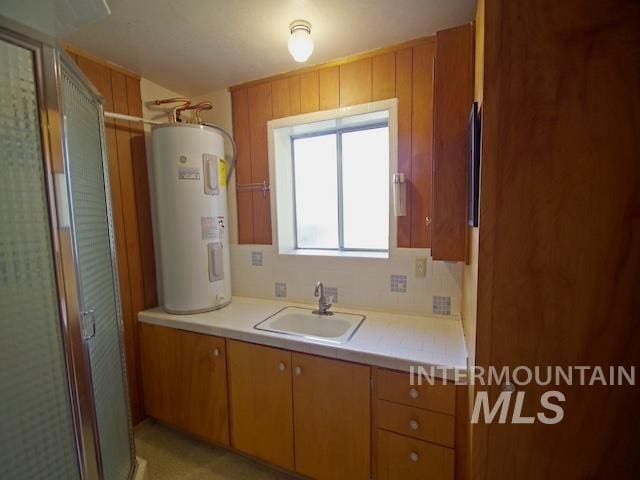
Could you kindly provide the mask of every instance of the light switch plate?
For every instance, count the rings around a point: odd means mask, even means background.
[[[415,276],[418,277],[426,277],[427,264],[427,260],[426,257],[415,258]]]

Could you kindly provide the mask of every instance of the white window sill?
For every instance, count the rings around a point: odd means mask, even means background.
[[[331,257],[354,258],[366,258],[389,259],[389,251],[349,251],[327,250],[299,249],[294,249],[292,250],[279,251],[279,255],[304,256],[326,256]]]

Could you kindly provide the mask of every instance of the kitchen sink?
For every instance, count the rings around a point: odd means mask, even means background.
[[[330,315],[321,315],[316,313],[311,309],[301,307],[287,306],[254,326],[255,329],[272,332],[287,334],[330,343],[341,344],[348,342],[360,326],[366,317],[362,315],[334,312]]]

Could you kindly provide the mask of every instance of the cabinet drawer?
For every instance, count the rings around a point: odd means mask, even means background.
[[[454,476],[454,450],[382,430],[378,430],[378,472],[379,480],[452,480]]]
[[[408,436],[450,447],[454,447],[455,429],[455,418],[449,415],[415,408],[393,403],[383,400],[377,400],[377,415],[378,427]]]
[[[410,385],[410,377],[408,373],[399,372],[381,369],[377,369],[377,397],[381,399],[451,415],[455,415],[455,386],[451,384],[444,384],[439,380],[432,385],[427,384],[425,378],[422,385]]]

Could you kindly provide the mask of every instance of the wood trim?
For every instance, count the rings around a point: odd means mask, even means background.
[[[391,52],[386,54],[376,56],[372,58],[372,101],[382,100],[396,97],[396,52]]]
[[[247,89],[232,91],[233,117],[233,130],[235,139],[237,146],[237,156],[235,174],[235,178],[236,184],[248,184],[252,182],[249,124],[248,95]],[[249,243],[253,243],[254,232],[253,227],[253,215],[252,192],[247,190],[236,191],[237,205],[238,239],[240,244]]]
[[[318,71],[319,81],[319,109],[321,110],[336,109],[340,104],[340,67],[332,67]]]
[[[105,67],[110,70],[118,72],[130,77],[140,80],[141,76],[133,71],[107,60],[103,59],[66,42],[60,42],[60,47],[64,49],[76,62],[78,58],[84,58]]]
[[[303,68],[274,75],[234,85],[229,88],[231,92],[259,84],[290,77],[293,75],[301,75],[313,72],[317,72],[323,69],[339,66],[350,63],[388,53],[395,52],[420,45],[432,43],[435,44],[435,34],[430,36],[422,37],[385,47],[371,50],[343,57],[337,59]]]
[[[306,73],[300,76],[300,113],[307,113],[314,112],[319,110],[319,74],[316,70],[312,72]]]
[[[251,168],[252,183],[270,182],[268,157],[267,123],[273,117],[271,84],[267,83],[248,88],[249,124]],[[261,191],[252,191],[253,219],[253,242],[257,244],[271,244],[272,240],[271,233],[271,218],[270,195],[269,191],[265,196]]]
[[[396,53],[396,95],[398,99],[398,171],[405,174],[407,184],[406,207],[406,216],[397,218],[397,246],[403,248],[411,248],[412,205],[413,190],[417,187],[413,185],[412,178],[412,130],[413,60],[413,48],[408,48]]]
[[[105,126],[112,209],[123,320],[125,353],[127,364],[127,376],[133,424],[143,420],[144,410],[142,400],[137,315],[140,311],[157,305],[156,273],[150,211],[150,203],[144,134],[141,126],[124,121],[105,120]],[[70,55],[103,97],[105,110],[134,115],[140,115],[142,111],[139,78],[119,69],[111,68],[109,62],[95,60],[71,51]]]
[[[432,149],[433,127],[433,66],[435,55],[435,44],[431,43],[413,48],[412,95],[412,140],[411,161],[412,165],[411,214],[411,248],[422,248],[429,247],[431,243],[431,234],[430,227],[426,221],[426,217],[431,217],[432,191]]]
[[[341,65],[340,68],[340,106],[345,106],[361,104],[371,102],[372,94],[372,59],[368,57],[363,59]]]

